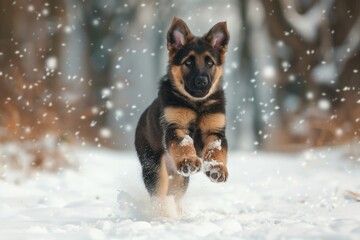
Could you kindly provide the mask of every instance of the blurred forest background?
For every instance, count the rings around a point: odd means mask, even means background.
[[[159,78],[166,73],[167,60],[166,33],[175,15],[185,20],[194,34],[201,35],[219,21],[227,21],[231,37],[224,74],[224,86],[227,97],[227,133],[231,149],[278,151],[298,151],[315,147],[349,145],[359,148],[360,114],[360,1],[354,0],[194,0],[142,0],[7,0],[0,3],[0,159],[11,159],[28,158],[37,167],[47,163],[46,158],[65,159],[67,154],[63,147],[76,144],[102,146],[125,150],[133,150],[134,129],[141,113],[156,96]]]

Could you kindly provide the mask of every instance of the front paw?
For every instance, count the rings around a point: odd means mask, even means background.
[[[224,182],[227,180],[228,176],[228,172],[227,168],[223,163],[212,160],[210,161],[204,161],[204,172],[209,179],[213,182]]]
[[[186,157],[182,160],[178,162],[177,167],[177,172],[181,175],[185,177],[187,177],[191,175],[200,171],[202,163],[200,159],[196,156],[191,156],[193,157]]]

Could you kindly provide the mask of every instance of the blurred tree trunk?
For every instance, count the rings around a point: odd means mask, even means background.
[[[25,139],[27,135],[31,138],[45,134],[48,130],[57,131],[57,120],[53,120],[54,114],[42,115],[46,112],[50,113],[57,111],[61,114],[58,104],[57,98],[59,90],[56,84],[58,75],[56,70],[59,56],[59,48],[61,40],[61,33],[56,29],[56,25],[61,23],[63,11],[62,1],[37,1],[33,3],[32,1],[23,1],[20,3],[14,3],[7,1],[2,1],[0,6],[2,13],[0,16],[1,23],[0,43],[1,51],[0,65],[2,70],[1,79],[2,87],[0,96],[2,104],[1,111],[5,112],[3,116],[2,124],[12,127],[13,138],[22,135]],[[52,101],[51,106],[45,104]],[[25,127],[27,134],[24,134]]]
[[[249,22],[249,12],[248,8],[249,0],[239,0],[239,7],[242,25],[241,30],[241,36],[242,36],[240,53],[241,73],[244,76],[241,78],[246,80],[246,89],[249,89],[247,99],[253,98],[252,105],[252,117],[253,121],[252,130],[255,142],[256,142],[255,147],[260,149],[262,146],[262,139],[261,134],[263,131],[264,126],[260,110],[258,92],[251,80],[255,78],[255,70],[253,61],[253,57],[251,51],[251,30],[252,28]],[[241,100],[240,102],[236,105],[241,105]]]
[[[59,99],[62,93],[57,84],[57,79],[62,72],[58,72],[58,67],[60,52],[59,48],[62,36],[61,31],[56,27],[63,23],[64,7],[64,1],[32,1],[1,1],[0,6],[0,79],[1,83],[0,94],[0,143],[13,142],[17,144],[22,151],[26,151],[30,158],[32,166],[44,166],[54,169],[63,164],[64,157],[57,148],[57,144],[63,140],[67,127],[67,109]],[[51,164],[44,164],[45,159],[50,158],[55,161]]]
[[[115,58],[122,49],[122,42],[131,28],[135,18],[136,18],[139,5],[137,1],[133,1],[130,3],[123,1],[111,1],[105,9],[103,1],[91,0],[82,3],[84,19],[84,25],[88,57],[86,58],[87,64],[87,70],[91,83],[90,91],[87,97],[87,105],[93,109],[97,109],[92,119],[96,122],[96,127],[91,129],[90,137],[109,147],[114,147],[114,144],[106,138],[98,138],[99,129],[107,127],[109,123],[110,113],[110,109],[114,105],[111,101],[111,95],[114,89],[113,81],[114,77]]]
[[[354,30],[359,35],[359,25],[360,5],[359,1],[296,1],[291,10],[281,1],[262,0],[269,32],[275,46],[283,45],[282,50],[274,46],[276,58],[278,62],[279,76],[277,92],[277,103],[281,107],[280,126],[274,136],[276,140],[272,139],[268,147],[274,149],[282,148],[290,150],[292,145],[295,149],[310,146],[319,146],[333,144],[338,144],[351,138],[354,129],[345,123],[356,119],[345,120],[343,116],[349,114],[339,112],[346,112],[344,97],[359,90],[357,85],[352,91],[344,93],[343,88],[354,70],[359,68],[360,62],[351,61],[359,56],[359,41],[351,38],[349,33]],[[307,13],[317,8],[319,14],[324,14],[318,22],[312,22],[315,32],[314,39],[308,39],[296,29],[296,23],[291,23],[286,14],[296,14],[305,19]],[[289,96],[293,96],[300,101],[293,110],[287,109],[286,102]],[[357,41],[355,48],[350,46],[352,56],[343,51],[340,57],[338,53],[346,47],[349,41],[353,43]],[[297,122],[305,120],[307,127],[300,131],[295,130]]]

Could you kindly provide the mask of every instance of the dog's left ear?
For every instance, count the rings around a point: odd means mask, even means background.
[[[203,37],[214,49],[219,50],[226,52],[230,36],[228,31],[226,22],[219,22],[210,29],[208,33],[206,33]]]

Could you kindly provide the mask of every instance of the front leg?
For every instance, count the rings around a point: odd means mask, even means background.
[[[204,163],[204,173],[209,177],[211,181],[216,182],[224,182],[228,179],[227,160],[227,141],[225,135],[225,115],[222,113],[215,113],[206,115],[202,118],[200,123],[200,127],[202,134],[202,138],[204,145],[202,152],[202,156]]]
[[[173,160],[178,173],[183,176],[187,177],[201,170],[202,161],[197,157],[196,152],[194,145],[193,140],[189,135],[189,131],[188,128],[191,123],[195,121],[197,115],[193,111],[187,108],[179,108],[169,107],[165,109],[163,117],[163,125],[165,133],[164,136],[164,144],[167,151]]]
[[[190,136],[186,134],[186,131],[179,129],[168,129],[167,132],[168,137],[166,138],[167,150],[174,162],[178,173],[186,177],[199,171],[200,171],[202,165],[201,160],[197,157],[193,142],[193,140]]]

